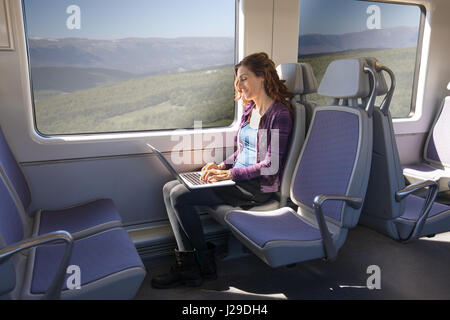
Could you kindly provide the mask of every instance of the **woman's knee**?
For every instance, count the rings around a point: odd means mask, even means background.
[[[168,182],[163,186],[163,194],[168,195],[170,195],[171,190],[177,185],[181,183],[177,180],[173,180]]]
[[[170,193],[170,199],[173,206],[176,206],[182,203],[186,203],[190,201],[189,200],[191,192],[182,184],[179,184],[171,188]]]

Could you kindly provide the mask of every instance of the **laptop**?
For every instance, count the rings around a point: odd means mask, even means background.
[[[186,186],[187,188],[191,190],[204,188],[217,187],[228,186],[235,185],[235,182],[231,180],[227,180],[215,182],[207,182],[200,179],[202,172],[200,171],[192,172],[178,173],[160,151],[151,145],[147,143],[147,145],[157,156],[162,163],[176,179]]]

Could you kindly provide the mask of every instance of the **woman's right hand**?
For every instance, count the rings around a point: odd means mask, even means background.
[[[217,164],[214,162],[209,162],[211,163],[207,163],[201,170],[202,174],[200,179],[204,180],[206,174],[208,170],[215,169],[221,170],[225,169],[224,163],[218,164]]]
[[[209,162],[211,163],[208,163],[204,166],[202,167],[201,171],[203,172],[207,170],[214,169],[219,169],[219,165],[214,162]]]

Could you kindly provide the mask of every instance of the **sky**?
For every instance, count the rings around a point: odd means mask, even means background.
[[[234,37],[235,27],[235,0],[24,0],[28,35],[30,37],[61,38],[73,37],[95,39],[120,39],[128,37],[162,37],[166,38],[187,37]],[[380,9],[381,28],[388,28],[398,26],[418,26],[420,22],[420,10],[418,6],[391,4],[353,0],[300,0],[300,35],[313,33],[330,34],[341,34],[366,30],[369,15],[366,11],[369,5],[376,4]],[[80,29],[69,29],[65,23],[71,14],[66,12],[67,8],[72,5],[77,5],[80,9]]]
[[[420,23],[420,10],[418,6],[412,5],[389,4],[376,2],[351,0],[300,0],[300,35],[319,33],[320,34],[342,34],[367,30],[367,20],[370,15],[366,11],[370,5],[377,5],[380,9],[380,20],[381,28],[390,28],[400,26],[413,26],[418,27]]]
[[[235,27],[235,0],[230,0],[24,0],[28,37],[62,38],[71,37],[95,39],[120,39],[128,37],[163,37],[167,38],[186,37],[234,37]],[[72,15],[65,11],[72,5],[77,5],[80,9],[80,29],[67,29],[66,21]]]

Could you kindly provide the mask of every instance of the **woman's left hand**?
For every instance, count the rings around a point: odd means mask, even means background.
[[[214,182],[226,180],[230,180],[232,176],[230,170],[225,170],[213,169],[209,169],[211,170],[207,170],[207,172],[203,174],[203,180],[207,181],[208,182]]]

